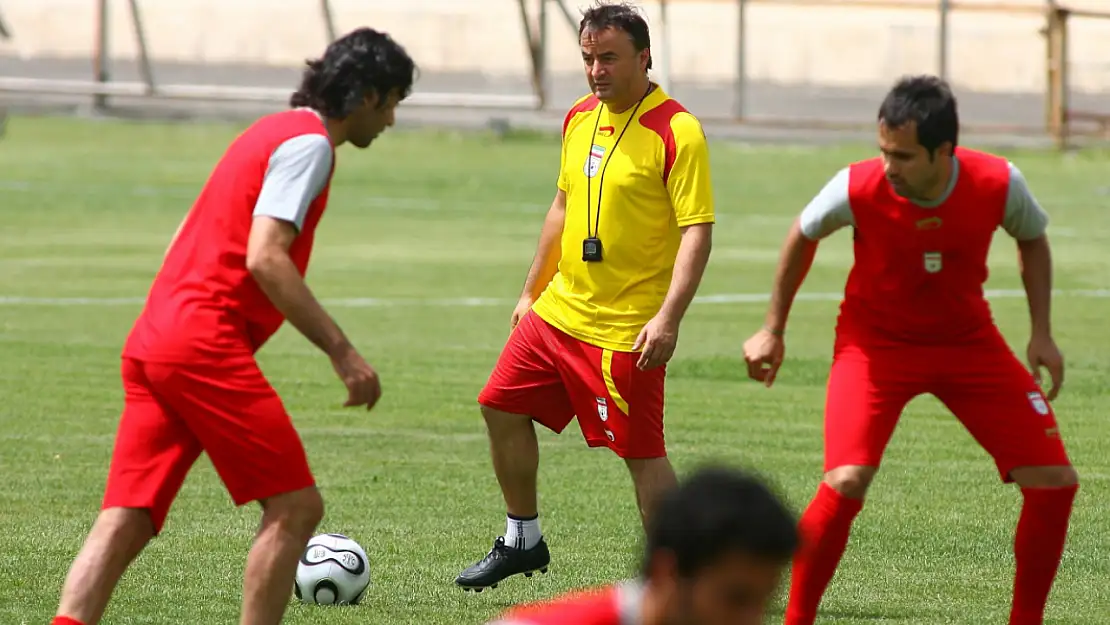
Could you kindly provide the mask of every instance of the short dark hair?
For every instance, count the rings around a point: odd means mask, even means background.
[[[741,471],[718,466],[708,466],[700,469],[661,498],[650,516],[642,574],[649,578],[653,559],[661,550],[669,552],[675,557],[679,574],[687,579],[730,553],[740,553],[773,562],[785,564],[789,562],[800,543],[795,517],[779,497],[758,477]]]
[[[402,99],[410,94],[416,69],[414,62],[405,50],[386,33],[364,27],[355,30],[332,42],[327,48],[322,58],[307,61],[300,86],[289,100],[292,107],[310,107],[330,118],[342,119],[351,113],[369,92],[375,93],[381,106],[391,91],[397,90]]]
[[[959,123],[956,99],[948,83],[939,77],[931,75],[905,76],[896,82],[884,99],[879,109],[878,120],[890,127],[897,128],[911,121],[916,123],[917,141],[933,156],[937,148],[945,142],[951,142],[953,150],[958,145]]]
[[[587,30],[597,32],[612,28],[622,31],[629,36],[637,52],[650,48],[650,36],[649,27],[645,19],[632,4],[624,2],[609,2],[598,0],[593,7],[584,12],[579,27],[579,38]],[[649,52],[647,69],[652,69],[652,60]]]

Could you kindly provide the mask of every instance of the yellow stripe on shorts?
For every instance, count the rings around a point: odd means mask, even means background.
[[[625,415],[629,415],[629,407],[627,402],[620,394],[615,384],[611,371],[613,356],[613,352],[604,348],[602,352],[602,372],[604,381],[610,396],[614,401],[618,409]]]

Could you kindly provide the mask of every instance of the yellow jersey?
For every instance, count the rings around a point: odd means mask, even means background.
[[[612,351],[630,351],[642,327],[658,313],[669,289],[680,240],[681,228],[715,221],[707,142],[700,122],[657,85],[638,106],[614,115],[592,94],[578,100],[564,120],[558,188],[566,193],[565,223],[561,237],[561,254],[557,272],[533,306],[535,314],[578,340]],[[602,261],[583,261],[583,240],[594,235],[602,242]]]

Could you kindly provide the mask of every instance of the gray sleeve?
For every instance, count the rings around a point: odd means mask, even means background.
[[[329,139],[321,134],[305,134],[288,139],[276,148],[270,158],[262,187],[254,209],[254,216],[268,216],[295,224],[299,231],[302,227],[309,207],[327,182],[331,170],[333,154]]]
[[[817,240],[828,236],[841,228],[854,225],[854,218],[849,201],[849,167],[839,171],[810,202],[800,214],[800,226],[802,234],[810,240]]]
[[[1033,195],[1021,171],[1011,163],[1010,168],[1010,180],[1004,216],[1002,222],[1002,226],[1010,236],[1020,241],[1025,241],[1035,239],[1045,234],[1049,219],[1047,214]]]

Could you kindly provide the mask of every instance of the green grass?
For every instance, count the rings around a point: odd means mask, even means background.
[[[503,526],[503,509],[475,400],[506,336],[510,306],[444,307],[427,299],[471,297],[512,299],[518,293],[556,177],[558,139],[394,131],[365,152],[342,148],[329,210],[319,230],[310,284],[322,298],[385,298],[397,305],[331,309],[383,377],[384,400],[371,414],[341,409],[345,393],[324,357],[288,326],[262,351],[260,363],[293,412],[329,508],[320,531],[347,532],[369,551],[374,585],[364,606],[348,610],[291,606],[287,623],[478,624],[510,604],[629,576],[637,563],[640,528],[628,477],[621,463],[608,451],[587,449],[573,425],[563,436],[541,434],[541,514],[555,559],[549,576],[509,581],[493,593],[464,594],[452,585],[454,574],[483,554]],[[0,297],[141,298],[176,225],[236,128],[223,125],[162,125],[17,118],[0,144]],[[0,304],[0,475],[4,481],[0,528],[0,623],[44,623],[54,610],[63,577],[97,512],[121,403],[118,352],[139,306],[128,300],[98,304]],[[990,460],[936,400],[923,396],[909,406],[824,604],[823,623],[1004,623],[1012,581],[1011,538],[1021,499],[1014,488],[999,483]],[[694,304],[684,323],[668,386],[668,441],[679,470],[715,459],[756,467],[772,477],[799,511],[812,495],[821,471],[823,384],[829,362],[836,301],[812,300],[796,304],[784,368],[773,391],[745,380],[740,345],[761,322],[763,303]],[[1109,300],[1061,295],[1054,309],[1057,338],[1069,362],[1067,387],[1056,405],[1069,450],[1083,478],[1067,552],[1051,602],[1049,623],[1110,623],[1110,444],[1105,440],[1110,374]],[[164,535],[150,545],[121,582],[105,623],[227,623],[236,621],[243,561],[259,517],[256,505],[234,509],[208,461],[201,458],[172,510]],[[872,153],[869,145],[815,150],[712,143],[719,222],[702,295],[767,292],[780,240],[795,213],[839,166]],[[1057,284],[1062,290],[1110,288],[1110,209],[1105,184],[1110,157],[1093,152],[1069,157],[1012,153],[1053,218]],[[850,238],[843,233],[824,244],[803,293],[839,293],[851,259]],[[992,303],[999,322],[1015,349],[1023,350],[1029,324],[1023,299],[1009,297]],[[1001,233],[992,252],[990,289],[1020,289],[1013,244]]]

